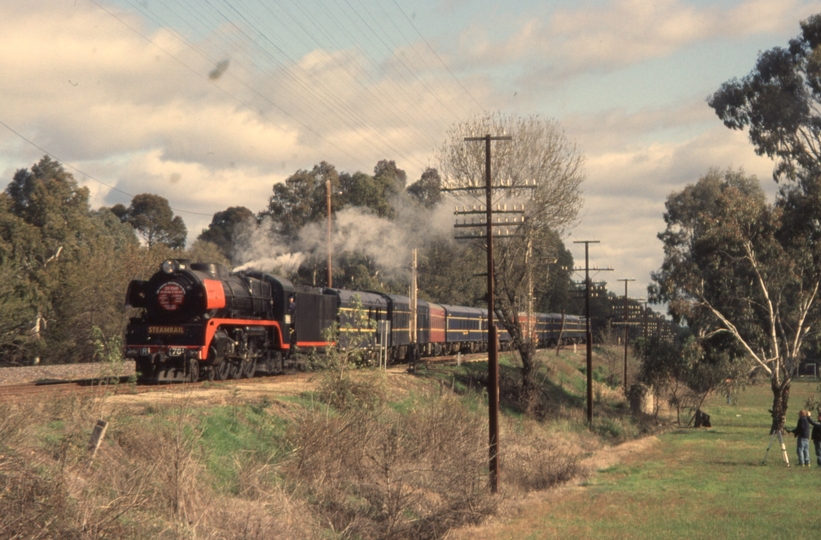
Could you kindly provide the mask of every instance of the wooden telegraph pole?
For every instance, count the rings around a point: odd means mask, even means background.
[[[486,198],[487,252],[487,263],[488,329],[488,387],[489,409],[489,479],[492,494],[498,492],[499,463],[498,459],[499,441],[499,424],[498,420],[499,400],[498,355],[498,336],[495,324],[493,239],[492,206],[491,144],[491,140],[511,140],[510,136],[493,137],[489,134],[482,138],[465,137],[465,141],[485,141]]]
[[[586,357],[587,387],[587,419],[588,425],[592,425],[593,414],[592,361],[592,336],[590,310],[590,296],[591,290],[590,271],[612,271],[612,268],[589,268],[589,244],[594,243],[599,243],[599,240],[580,240],[573,243],[585,245],[585,282],[586,286],[585,303],[586,331]],[[583,269],[573,269],[578,271]]]
[[[331,186],[331,182],[330,177],[326,179],[326,196],[327,218],[327,287],[332,289],[332,223]]]
[[[623,375],[624,393],[626,397],[628,394],[628,374],[627,370],[628,356],[628,339],[629,335],[628,318],[629,314],[628,309],[629,309],[628,302],[628,282],[633,281],[637,281],[633,278],[623,278],[616,281],[623,281],[625,285],[624,302],[624,312],[623,316],[624,322],[624,368]]]
[[[499,467],[499,379],[498,356],[498,335],[495,323],[494,261],[493,254],[493,238],[513,235],[493,235],[493,208],[492,197],[494,189],[519,189],[530,188],[534,186],[496,186],[492,185],[491,162],[491,141],[509,141],[513,138],[509,136],[493,136],[489,134],[482,137],[465,137],[466,142],[485,141],[485,187],[459,187],[443,189],[443,191],[485,191],[485,211],[464,209],[461,213],[457,208],[456,214],[485,214],[485,223],[473,224],[456,224],[456,227],[467,227],[486,226],[485,235],[468,235],[455,237],[465,239],[485,238],[487,249],[487,290],[488,312],[488,381],[489,421],[489,482],[492,493],[498,493]],[[514,209],[509,212],[505,209],[500,211],[508,213],[522,213]]]

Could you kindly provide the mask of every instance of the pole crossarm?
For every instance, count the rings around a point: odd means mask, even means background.
[[[454,215],[485,215],[487,211],[484,205],[479,205],[478,207],[475,205],[470,208],[466,206],[460,207],[456,206],[454,210]],[[492,209],[495,214],[524,214],[524,205],[512,205],[512,209],[508,209],[507,204],[496,204],[494,208]]]
[[[473,235],[455,235],[453,238],[456,240],[463,240],[484,239],[488,238],[486,233],[481,233],[477,231],[477,234]],[[500,233],[499,231],[495,231],[492,238],[521,238],[525,236],[518,234],[510,234]]]
[[[510,181],[504,182],[497,185],[493,185],[490,189],[497,190],[508,190],[531,189],[535,189],[538,185],[525,182],[525,184],[514,184]],[[482,186],[459,186],[457,187],[444,187],[439,190],[443,192],[458,192],[462,191],[471,192],[481,192],[486,190],[486,187]]]
[[[454,228],[487,228],[487,222],[481,221],[477,223],[458,223],[454,224]],[[516,220],[513,221],[507,220],[503,221],[498,221],[491,223],[494,227],[498,226],[505,227],[505,226],[510,227],[523,224],[526,222],[524,220],[520,221]]]
[[[484,135],[486,136],[470,137],[465,137],[463,141],[511,141],[513,136],[498,136]]]

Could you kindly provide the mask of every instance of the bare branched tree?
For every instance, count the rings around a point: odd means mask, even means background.
[[[485,185],[485,145],[465,141],[465,137],[496,136],[510,135],[513,140],[494,143],[491,158],[492,185],[506,187],[493,192],[493,204],[523,205],[525,221],[508,228],[516,236],[498,242],[495,255],[496,316],[513,338],[513,344],[522,357],[522,388],[524,397],[529,398],[534,388],[534,344],[523,315],[531,311],[532,295],[548,285],[541,272],[534,280],[534,272],[540,272],[544,265],[555,260],[561,245],[560,234],[574,222],[582,205],[583,157],[554,121],[537,116],[519,117],[497,113],[477,117],[452,127],[439,154],[440,170],[445,188],[474,186],[480,188]],[[484,195],[478,190],[475,195],[480,203],[484,203]],[[477,239],[477,247],[485,247],[485,241]]]

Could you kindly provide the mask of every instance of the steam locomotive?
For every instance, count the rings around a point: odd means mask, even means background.
[[[135,359],[139,382],[221,380],[281,372],[294,359],[296,351],[314,350],[323,351],[327,346],[347,347],[356,345],[370,351],[382,351],[390,362],[409,360],[417,357],[487,350],[488,310],[461,306],[434,304],[419,300],[415,307],[407,296],[343,289],[296,286],[287,279],[256,271],[231,273],[223,264],[193,263],[187,260],[171,259],[163,262],[157,272],[147,280],[134,280],[129,284],[125,305],[141,309],[141,316],[130,319],[126,332],[126,357]],[[536,313],[524,325],[540,346],[584,341],[585,336],[584,317]],[[500,347],[504,349],[510,344],[510,334],[499,331]],[[333,338],[328,331],[335,323],[340,330]]]

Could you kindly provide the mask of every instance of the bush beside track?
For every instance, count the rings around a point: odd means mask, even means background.
[[[110,395],[102,386],[96,396],[52,396],[26,407],[0,403],[0,483],[4,490],[0,526],[1,536],[172,538],[216,537],[271,538],[438,538],[450,530],[494,516],[506,499],[553,486],[581,473],[580,459],[606,442],[637,436],[643,429],[624,415],[624,405],[603,389],[597,402],[597,412],[620,430],[618,436],[599,437],[584,428],[580,397],[573,390],[585,386],[578,368],[585,356],[568,353],[559,358],[543,390],[555,401],[540,421],[529,420],[507,405],[502,423],[502,497],[490,497],[486,483],[487,410],[485,393],[480,389],[483,364],[421,368],[415,374],[339,368],[315,374],[311,390],[298,394],[252,393],[239,385],[220,386],[205,394],[181,384],[158,400],[149,395]],[[97,456],[91,462],[87,449],[91,429],[100,417],[110,425]],[[503,354],[503,369],[514,370],[512,357]]]

